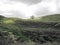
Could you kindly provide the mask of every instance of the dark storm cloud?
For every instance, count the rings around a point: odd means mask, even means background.
[[[30,5],[33,4],[35,4],[41,2],[41,0],[9,0],[12,1],[18,1],[19,3],[19,1]]]

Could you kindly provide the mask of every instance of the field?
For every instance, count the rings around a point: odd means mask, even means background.
[[[60,14],[53,14],[55,15],[43,16],[41,19],[40,17],[38,18],[31,19],[33,18],[29,19],[28,19],[14,18],[9,18],[2,16],[0,16],[0,44],[3,45],[58,45],[56,44],[60,45]]]

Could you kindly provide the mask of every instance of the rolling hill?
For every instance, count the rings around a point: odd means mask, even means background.
[[[19,41],[19,43],[22,42],[27,42],[32,41],[30,42],[38,43],[39,42],[41,44],[48,42],[53,42],[51,43],[56,42],[60,42],[60,14],[55,14],[53,15],[45,16],[41,18],[37,19],[25,19],[13,18],[9,18],[2,16],[0,16],[0,44],[2,45],[7,45],[8,43],[11,45],[12,42],[13,44],[16,43],[18,44]],[[1,41],[2,41],[2,42],[1,43]],[[3,41],[3,44],[2,43]],[[11,43],[9,43],[9,42],[10,42]]]
[[[41,21],[46,22],[60,22],[60,14],[52,14],[54,15],[43,16],[41,19]]]

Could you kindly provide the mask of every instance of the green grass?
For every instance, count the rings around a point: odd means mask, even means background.
[[[33,39],[34,39],[34,41],[36,41],[35,39],[39,39],[41,43],[42,41],[45,42],[45,40],[44,37],[45,35],[44,35],[44,32],[50,33],[51,36],[55,36],[56,37],[57,35],[56,36],[54,32],[58,33],[56,31],[58,31],[59,32],[60,31],[60,14],[50,15],[49,16],[45,16],[40,18],[34,18],[34,19],[19,19],[19,18],[7,18],[7,17],[1,17],[1,19],[0,19],[0,37],[3,37],[6,42],[6,39],[9,39],[10,42],[11,40],[14,42],[16,41],[17,42],[20,41],[20,42],[23,42],[26,41],[29,42],[31,40],[33,42]],[[57,40],[58,38],[53,38],[51,37],[47,34],[47,38],[49,39],[49,41],[52,41],[52,39],[54,40],[55,39]],[[39,32],[41,32],[39,33]],[[40,34],[40,33],[42,33]],[[6,36],[8,36],[6,37]],[[32,37],[32,36],[34,36]],[[33,37],[35,37],[33,38]],[[30,39],[30,38],[32,38]],[[51,38],[51,40],[50,39]],[[36,32],[37,31],[37,32]],[[7,33],[8,33],[8,34]],[[12,38],[12,39],[11,39]],[[11,40],[10,40],[11,39]],[[47,40],[46,41],[47,41]]]
[[[46,22],[60,22],[60,14],[52,14],[54,15],[44,16],[41,18],[40,19],[41,21]]]

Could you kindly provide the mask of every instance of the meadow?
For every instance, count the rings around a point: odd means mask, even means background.
[[[55,15],[44,16],[40,18],[41,17],[35,18],[25,19],[17,18],[12,17],[14,18],[8,18],[0,15],[0,45],[58,45],[56,44],[60,45],[60,14],[53,14]]]

